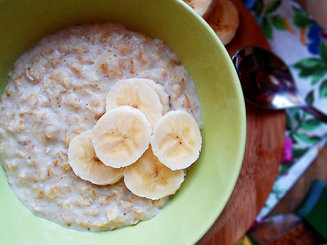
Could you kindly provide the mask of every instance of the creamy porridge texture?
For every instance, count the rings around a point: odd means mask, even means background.
[[[115,82],[120,79],[137,77],[151,79],[164,87],[169,97],[169,110],[183,108],[192,113],[197,122],[201,126],[201,113],[195,87],[191,77],[175,55],[162,40],[150,38],[136,32],[132,32],[117,24],[94,24],[71,27],[43,39],[33,48],[20,57],[15,64],[14,69],[10,72],[7,86],[1,98],[0,109],[0,157],[7,174],[9,184],[18,198],[33,212],[61,224],[78,228],[82,227],[89,230],[106,230],[136,223],[156,215],[167,199],[154,200],[138,197],[129,191],[122,180],[113,185],[97,186],[76,176],[68,163],[67,151],[71,140],[85,131],[91,129],[105,112],[105,103],[108,92]]]

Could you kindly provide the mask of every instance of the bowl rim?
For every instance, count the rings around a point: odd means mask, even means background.
[[[233,80],[238,82],[234,88],[239,98],[243,99],[239,99],[240,113],[242,119],[241,126],[241,132],[240,139],[241,137],[241,142],[240,146],[241,148],[237,155],[238,171],[236,172],[237,177],[233,179],[233,183],[228,194],[225,197],[224,204],[216,214],[216,216],[213,216],[211,220],[208,224],[201,236],[195,243],[201,240],[209,231],[212,228],[226,206],[234,190],[242,168],[243,162],[245,156],[246,138],[247,134],[246,133],[247,123],[246,114],[246,110],[244,96],[240,81],[237,72],[230,56],[225,46],[221,41],[218,36],[208,23],[199,15],[187,4],[182,0],[175,1],[181,5],[188,9],[197,20],[202,23],[202,24],[211,36],[217,43],[221,48],[227,58],[226,62],[228,62],[230,69],[232,66],[234,75]]]

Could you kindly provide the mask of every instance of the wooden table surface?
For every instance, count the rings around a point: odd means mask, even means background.
[[[219,244],[223,245],[228,244],[233,244],[246,233],[256,216],[263,206],[269,194],[275,179],[278,173],[278,166],[281,159],[284,140],[285,126],[285,116],[284,112],[279,112],[263,111],[246,104],[247,126],[247,139],[244,159],[241,172],[231,197],[223,211],[211,228],[199,242],[198,244],[203,245]],[[226,48],[231,56],[240,48],[246,46],[259,46],[269,49],[269,45],[262,33],[260,28],[240,0],[233,0],[239,11],[240,17],[240,25],[236,36],[233,40]]]

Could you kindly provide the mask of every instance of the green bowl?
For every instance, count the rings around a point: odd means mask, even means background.
[[[71,245],[110,244],[193,244],[200,239],[215,221],[225,206],[232,192],[241,168],[245,145],[246,121],[244,101],[239,81],[229,56],[224,47],[210,27],[185,4],[178,0],[47,0],[40,1],[22,0],[0,0],[0,80],[1,92],[5,86],[8,72],[17,58],[44,36],[70,24],[100,21],[117,21],[131,29],[166,41],[189,71],[196,83],[203,114],[203,146],[200,158],[193,166],[180,190],[160,212],[157,216],[150,220],[141,222],[135,226],[121,228],[113,231],[101,232],[85,232],[69,229],[34,215],[18,201],[8,185],[5,173],[0,167],[0,244],[67,244]]]

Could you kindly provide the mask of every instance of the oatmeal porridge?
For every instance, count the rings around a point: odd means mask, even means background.
[[[138,33],[130,31],[117,24],[93,24],[70,27],[43,39],[33,48],[25,53],[17,60],[13,69],[9,74],[8,83],[1,98],[0,109],[0,155],[11,188],[22,203],[33,212],[60,224],[90,230],[107,230],[137,223],[155,216],[166,202],[167,198],[152,200],[135,195],[126,188],[123,180],[111,185],[95,185],[76,176],[68,163],[68,147],[73,138],[92,128],[106,111],[106,96],[116,81],[136,77],[150,79],[164,87],[169,99],[169,107],[167,111],[183,109],[191,113],[201,127],[201,110],[192,78],[175,55],[163,41],[150,38]]]

